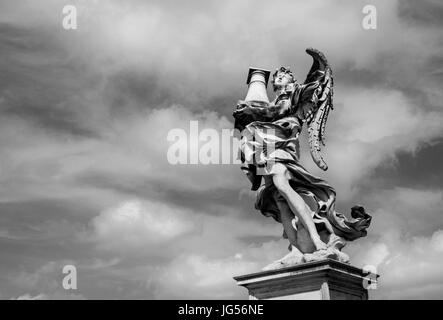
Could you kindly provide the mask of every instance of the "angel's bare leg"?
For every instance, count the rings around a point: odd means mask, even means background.
[[[316,250],[325,249],[328,247],[321,239],[317,231],[313,220],[311,214],[310,210],[301,196],[297,192],[293,190],[289,183],[289,178],[287,168],[283,164],[279,163],[274,163],[272,170],[272,179],[274,184],[280,193],[286,200],[291,210],[295,214],[300,218],[302,223],[307,230]]]
[[[276,201],[278,208],[279,208],[281,221],[285,232],[291,245],[292,246],[297,247],[297,232],[294,228],[292,224],[292,220],[295,218],[294,214],[291,210],[286,201]]]
[[[295,217],[288,205],[285,199],[275,199],[280,213],[280,216],[283,227],[290,243],[290,252],[280,259],[272,263],[264,268],[263,270],[271,270],[280,268],[286,266],[298,264],[304,261],[304,256],[302,252],[298,249],[297,244],[297,230],[292,226],[292,221]]]

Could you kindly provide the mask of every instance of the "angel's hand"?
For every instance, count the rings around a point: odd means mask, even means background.
[[[233,113],[234,116],[241,114],[252,114],[252,107],[250,103],[250,102],[240,100],[237,105],[236,108]]]
[[[242,115],[249,115],[253,114],[253,107],[249,106],[246,106],[241,109],[238,109],[233,112],[234,117],[235,116]]]
[[[242,109],[248,106],[251,106],[251,102],[242,100],[239,100],[236,107],[237,110]]]

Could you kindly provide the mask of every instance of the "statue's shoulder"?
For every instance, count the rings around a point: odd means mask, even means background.
[[[293,83],[292,83],[290,88],[290,94],[291,104],[295,107],[297,106],[303,93],[304,87],[304,85],[297,82]]]

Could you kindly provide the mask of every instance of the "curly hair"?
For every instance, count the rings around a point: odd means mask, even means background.
[[[292,80],[296,81],[294,76],[290,69],[282,66],[282,67],[276,69],[274,73],[273,74],[273,80],[275,80],[275,78],[279,72],[283,72],[291,76]]]
[[[296,81],[296,80],[293,74],[290,69],[282,66],[283,67],[278,68],[273,74],[273,89],[275,92],[278,88],[279,87],[274,84],[275,80],[276,77],[279,72],[282,72],[290,76],[291,78],[290,84],[291,83],[295,83]]]

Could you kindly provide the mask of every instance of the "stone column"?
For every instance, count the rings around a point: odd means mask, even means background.
[[[248,89],[247,94],[244,101],[249,101],[258,103],[262,103],[266,104],[269,103],[269,99],[267,95],[267,86],[270,75],[270,71],[264,69],[254,68],[250,67],[247,79]]]
[[[368,279],[362,269],[357,268],[353,266],[333,260],[328,259],[296,265],[282,269],[266,271],[234,277],[238,285],[245,287],[249,291],[249,300],[368,300],[368,292],[364,285],[368,283]]]

